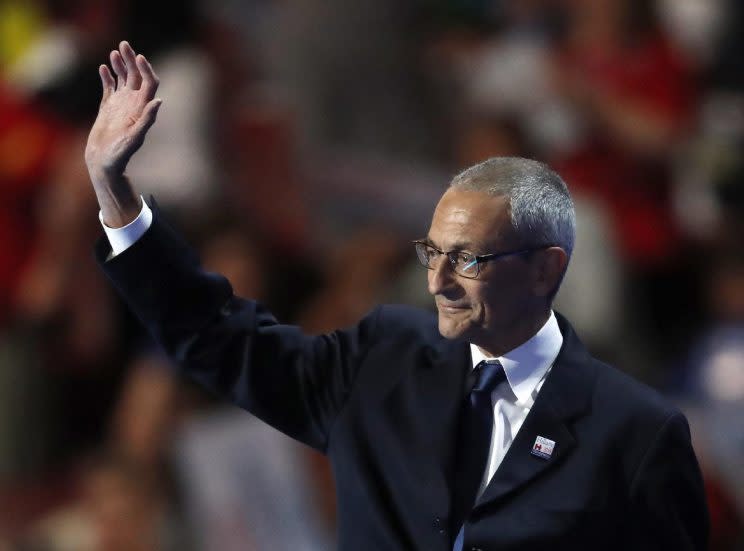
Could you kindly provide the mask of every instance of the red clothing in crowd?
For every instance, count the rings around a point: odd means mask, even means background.
[[[56,145],[62,134],[62,127],[52,118],[19,97],[0,83],[0,173],[0,325],[8,320],[12,308],[13,294],[26,266],[33,255],[36,232],[34,204],[40,190],[46,182],[51,159]]]
[[[557,169],[578,193],[588,193],[603,200],[611,215],[619,248],[626,260],[635,265],[653,265],[669,257],[679,242],[679,235],[670,208],[670,176],[666,156],[641,151],[595,120],[587,140],[572,154],[553,162]],[[692,74],[685,61],[662,36],[655,36],[610,52],[597,49],[569,52],[560,61],[571,75],[580,75],[591,89],[614,102],[650,114],[682,136],[689,124],[693,112],[695,95]]]

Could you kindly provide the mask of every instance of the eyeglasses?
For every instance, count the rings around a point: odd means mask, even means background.
[[[492,254],[478,255],[463,251],[453,251],[445,252],[424,241],[418,240],[413,241],[418,258],[421,264],[428,269],[435,269],[437,263],[442,256],[446,256],[455,274],[463,277],[472,279],[478,276],[480,269],[480,264],[490,261],[505,257],[530,253],[547,247],[543,246]]]

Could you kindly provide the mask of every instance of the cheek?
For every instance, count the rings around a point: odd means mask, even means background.
[[[516,311],[520,309],[523,302],[520,298],[523,294],[522,288],[525,282],[512,280],[510,281],[500,281],[498,284],[490,285],[487,288],[481,289],[473,303],[473,319],[484,325],[499,325],[512,317]]]
[[[479,290],[471,294],[471,319],[479,324],[487,321],[491,315],[491,310],[493,310],[494,297],[490,296],[485,290]]]

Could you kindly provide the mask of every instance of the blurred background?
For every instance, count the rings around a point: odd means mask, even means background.
[[[433,207],[454,173],[491,155],[521,155],[545,160],[563,175],[577,202],[577,248],[557,304],[595,354],[674,398],[687,413],[706,481],[713,527],[711,550],[744,549],[744,44],[744,3],[737,0],[245,0],[0,0],[0,551],[334,549],[334,487],[324,459],[171,375],[168,362],[122,306],[92,259],[92,245],[102,233],[81,153],[101,95],[97,67],[122,38],[148,57],[160,76],[163,107],[142,151],[133,159],[128,173],[143,195],[153,194],[169,218],[199,250],[205,265],[228,276],[238,293],[264,300],[283,322],[297,323],[313,334],[352,324],[380,301],[433,306],[409,240],[425,236]]]

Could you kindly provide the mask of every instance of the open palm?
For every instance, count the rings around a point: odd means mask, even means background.
[[[111,174],[122,174],[130,158],[142,144],[148,129],[154,123],[161,100],[154,98],[159,82],[148,60],[141,54],[137,55],[127,42],[122,41],[118,50],[112,51],[110,56],[111,64],[116,75],[116,81],[107,65],[100,65],[99,70],[103,88],[103,93],[97,117],[89,135],[85,153],[85,159],[89,170]]]

